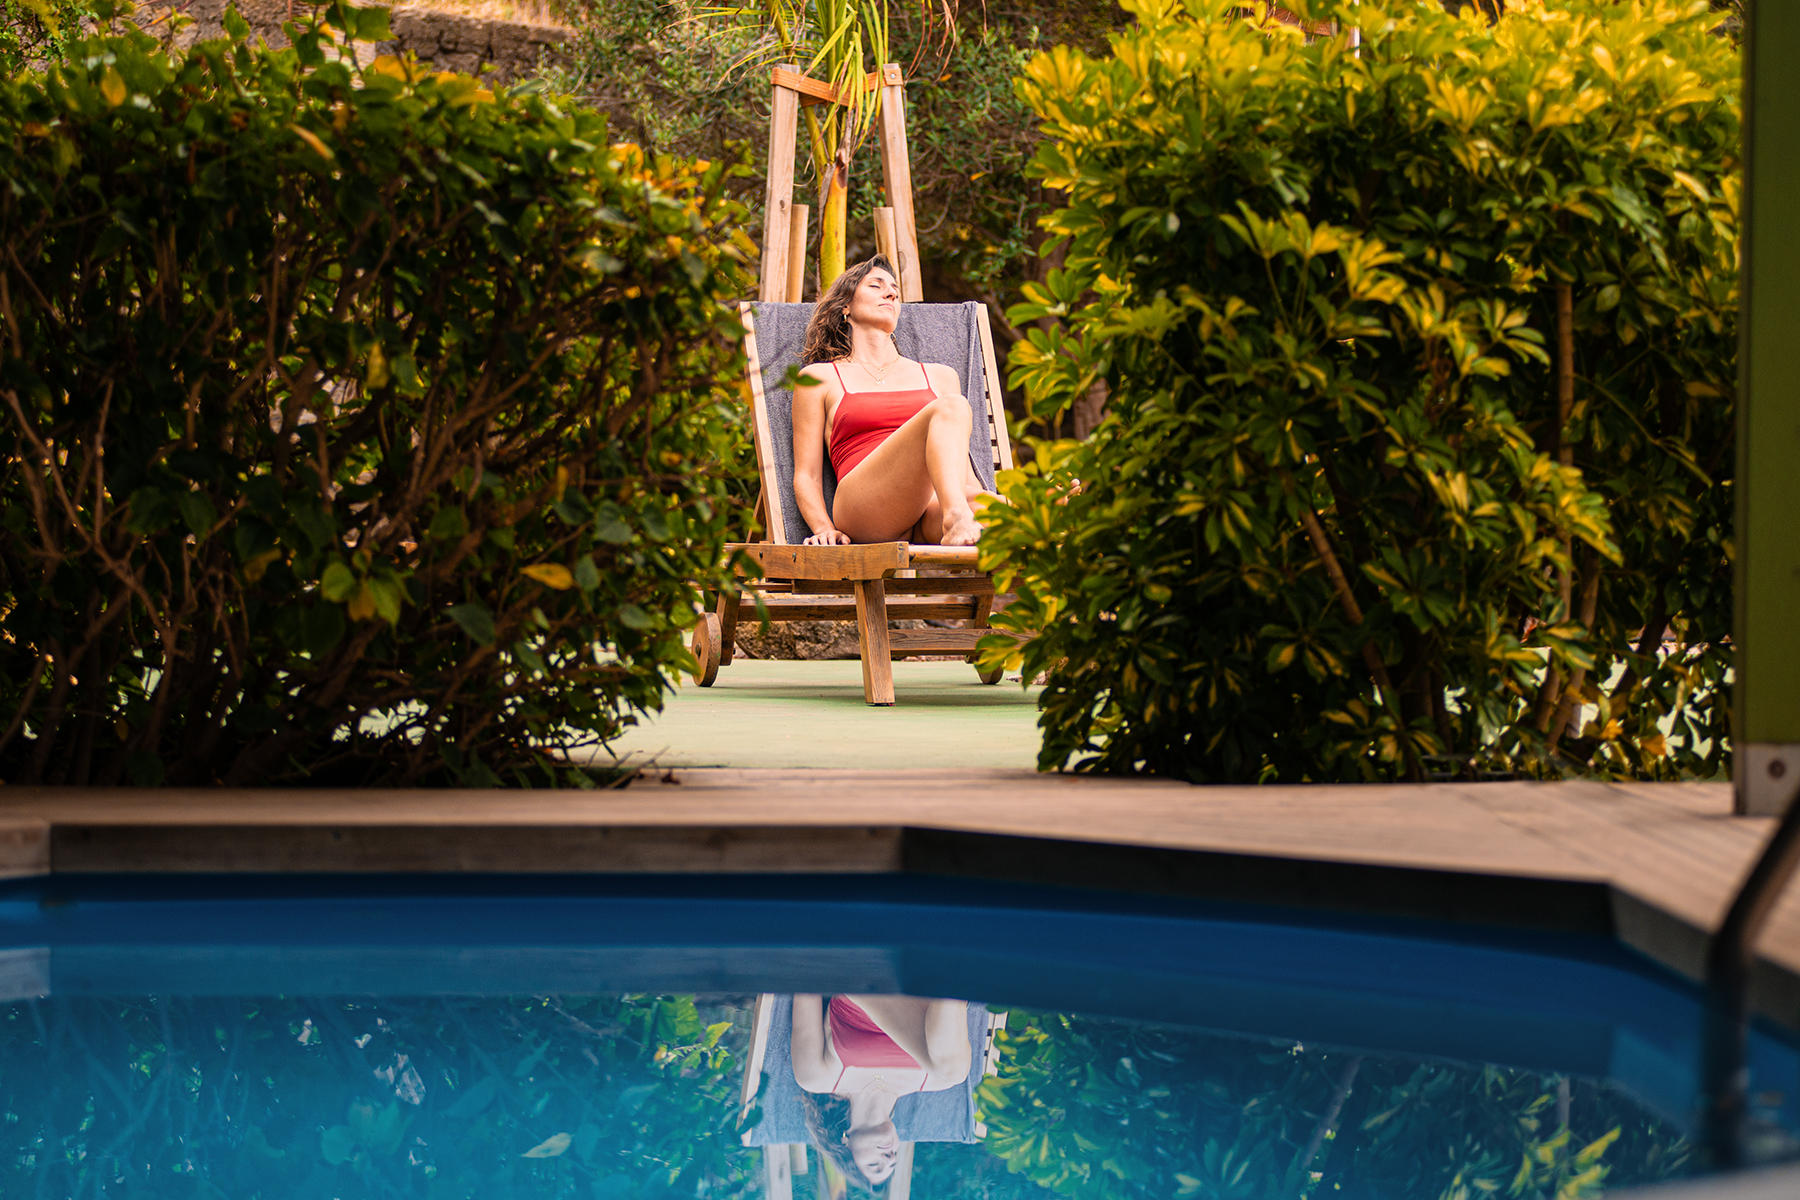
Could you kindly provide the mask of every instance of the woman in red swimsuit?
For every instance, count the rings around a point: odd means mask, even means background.
[[[970,459],[971,411],[955,369],[937,364],[922,364],[900,356],[892,337],[900,312],[900,291],[887,260],[877,257],[847,270],[819,301],[807,335],[801,385],[794,390],[792,410],[797,504],[812,533],[805,543],[826,545],[902,540],[945,545],[973,545],[982,533],[972,506],[984,493]],[[833,505],[827,510],[823,492],[823,460],[828,450],[838,480]]]
[[[847,1179],[864,1181],[872,1189],[885,1183],[899,1162],[900,1142],[891,1116],[899,1096],[915,1092],[944,1090],[965,1084],[972,1064],[965,1001],[886,995],[832,996],[828,1005],[819,994],[794,996],[791,1047],[795,1077],[803,1091],[808,1129],[819,1152],[832,1158]]]

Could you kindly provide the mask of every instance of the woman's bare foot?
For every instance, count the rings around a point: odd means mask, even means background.
[[[944,526],[940,544],[947,546],[959,546],[976,545],[984,529],[969,510],[965,510],[957,515],[946,514]]]

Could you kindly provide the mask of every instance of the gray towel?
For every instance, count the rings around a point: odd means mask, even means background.
[[[968,1025],[971,1048],[971,1071],[964,1086],[900,1097],[893,1117],[901,1141],[975,1142],[974,1090],[981,1080],[988,1012],[984,1003],[968,1003]],[[791,993],[775,997],[762,1067],[765,1081],[761,1095],[762,1116],[750,1134],[750,1145],[807,1143],[800,1089],[792,1068],[791,1039],[793,1018]]]
[[[980,307],[972,301],[961,304],[904,304],[894,337],[901,354],[918,361],[947,365],[956,370],[972,409],[971,460],[984,487],[992,491],[995,483],[986,398],[986,383],[979,329]],[[755,302],[751,305],[778,479],[771,484],[782,507],[788,541],[798,543],[812,532],[800,515],[793,493],[792,394],[783,384],[789,367],[806,365],[799,358],[815,305]],[[837,482],[827,454],[824,465],[823,495],[829,510]]]

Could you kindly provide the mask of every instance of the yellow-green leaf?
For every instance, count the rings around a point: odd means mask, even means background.
[[[326,144],[313,133],[296,124],[290,123],[289,127],[312,149],[325,160],[329,161],[334,158],[334,154]]]
[[[568,568],[560,564],[545,563],[530,565],[522,568],[522,574],[548,587],[558,590],[566,590],[574,586],[574,576]]]

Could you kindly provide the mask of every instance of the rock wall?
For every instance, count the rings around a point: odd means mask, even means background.
[[[490,66],[497,81],[505,83],[535,74],[541,67],[565,60],[566,52],[561,48],[573,32],[566,28],[470,17],[413,5],[395,6],[390,23],[394,38],[377,46],[380,53],[399,55],[410,53],[440,69],[479,75]]]
[[[379,54],[403,55],[410,53],[437,69],[477,75],[490,70],[496,82],[509,83],[565,59],[564,46],[573,31],[563,27],[468,16],[419,5],[393,6],[390,19],[391,41],[355,46],[355,58],[364,64]],[[282,26],[287,21],[308,19],[314,6],[305,0],[236,0],[237,8],[249,24],[253,35],[276,47],[289,44]],[[196,22],[185,39],[223,37],[223,20],[227,0],[192,0],[185,10]]]

